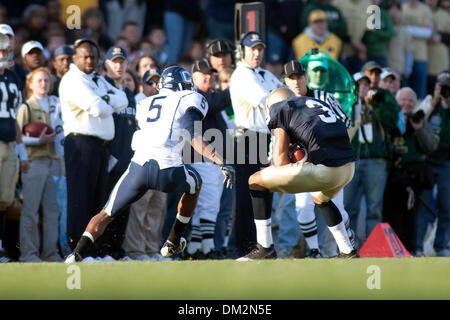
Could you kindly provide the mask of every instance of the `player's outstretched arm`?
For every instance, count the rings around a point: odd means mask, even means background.
[[[201,135],[196,135],[191,141],[191,145],[194,149],[196,151],[213,162],[219,165],[223,165],[223,159],[221,155],[217,153],[216,152],[214,148],[206,141],[205,141]]]
[[[230,189],[233,188],[235,181],[235,170],[230,166],[225,165],[223,160],[222,155],[218,154],[213,147],[209,143],[204,140],[202,136],[198,135],[191,140],[191,145],[196,151],[215,163],[220,166],[221,170],[224,175],[224,183],[226,187]]]
[[[280,128],[276,128],[274,131],[275,140],[273,152],[273,158],[274,166],[282,166],[291,163],[289,157],[289,153],[290,137],[284,129]]]

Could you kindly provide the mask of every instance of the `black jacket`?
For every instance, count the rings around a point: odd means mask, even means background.
[[[125,172],[130,162],[133,155],[133,152],[131,148],[132,137],[137,128],[137,122],[135,117],[136,113],[136,104],[134,94],[127,88],[125,88],[125,92],[128,99],[128,106],[119,113],[114,113],[113,116],[115,128],[115,133],[114,138],[112,141],[112,149],[111,153],[118,161],[111,171],[121,173]],[[110,83],[115,86],[113,79],[105,76],[105,79]]]
[[[205,92],[197,91],[205,97],[208,103],[208,111],[206,115],[202,121],[202,135],[209,129],[215,129],[219,130],[222,135],[223,139],[223,145],[222,149],[220,153],[225,157],[226,143],[227,138],[226,133],[227,125],[225,121],[222,116],[221,112],[231,105],[231,99],[229,89],[222,91]],[[194,155],[195,151],[192,149],[190,154]],[[213,142],[214,140],[213,138],[208,142]],[[199,155],[196,155],[196,159],[198,159]]]

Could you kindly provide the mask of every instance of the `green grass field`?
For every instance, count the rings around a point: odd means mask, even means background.
[[[70,273],[69,266],[62,263],[9,263],[0,265],[0,299],[104,299],[197,300],[274,300],[329,299],[450,299],[450,258],[363,258],[350,260],[330,259],[307,259],[237,262],[232,260],[210,261],[199,261],[78,263],[81,289],[68,289],[67,283],[73,284],[75,273]],[[368,266],[379,266],[380,289],[368,289],[367,283],[374,274],[368,272]]]

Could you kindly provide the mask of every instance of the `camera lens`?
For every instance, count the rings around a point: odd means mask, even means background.
[[[412,121],[415,123],[419,123],[421,120],[422,119],[425,117],[425,112],[424,114],[423,110],[420,110],[410,116]]]
[[[450,95],[450,87],[444,86],[441,88],[441,92],[440,92],[443,98],[444,97],[446,100]]]

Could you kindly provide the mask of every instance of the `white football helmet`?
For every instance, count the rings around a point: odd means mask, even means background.
[[[5,51],[6,53],[0,60],[0,69],[5,69],[14,65],[14,56],[13,49],[10,43],[9,38],[7,35],[0,33],[0,50]]]

